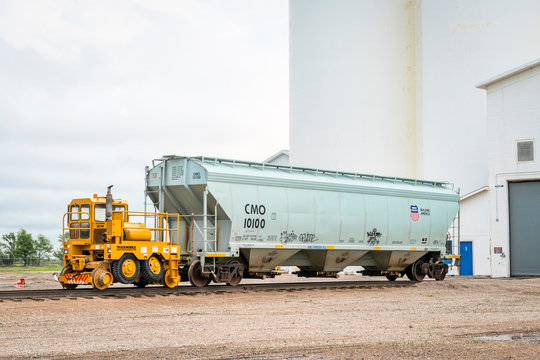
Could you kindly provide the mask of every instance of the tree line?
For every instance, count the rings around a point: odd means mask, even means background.
[[[12,232],[2,235],[0,243],[0,265],[12,265],[18,261],[22,261],[24,266],[35,265],[40,266],[43,260],[49,260],[52,258],[55,260],[62,260],[63,256],[63,251],[62,247],[54,248],[49,239],[40,233],[35,240],[32,235],[23,228],[16,233]],[[58,241],[62,244],[62,235],[59,235]]]

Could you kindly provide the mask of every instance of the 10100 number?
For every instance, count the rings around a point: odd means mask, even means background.
[[[259,228],[263,229],[265,226],[265,221],[264,219],[252,218],[247,218],[245,219],[244,220],[244,228]]]

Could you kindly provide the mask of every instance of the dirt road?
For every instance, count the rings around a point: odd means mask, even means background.
[[[405,358],[462,359],[540,359],[540,279],[475,279],[449,278],[442,282],[425,281],[413,287],[223,294],[159,297],[29,301],[0,303],[0,358],[28,357],[101,359],[138,358],[242,358],[265,359],[297,358],[308,359],[400,359]]]

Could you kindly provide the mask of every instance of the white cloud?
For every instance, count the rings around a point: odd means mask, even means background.
[[[54,61],[69,65],[84,56],[84,47],[91,45],[106,48],[125,44],[131,41],[143,32],[149,23],[142,14],[131,6],[126,6],[119,2],[81,2],[49,0],[32,2],[10,1],[4,3],[0,20],[0,36],[4,41],[18,49],[31,48],[41,55]]]
[[[288,144],[288,26],[287,1],[246,1],[174,1],[90,2],[56,1],[25,2],[11,1],[0,3],[0,174],[0,196],[8,201],[0,204],[0,234],[23,227],[35,233],[44,232],[53,239],[60,230],[46,229],[48,223],[59,228],[61,216],[69,199],[105,192],[105,186],[114,183],[115,195],[126,198],[139,210],[143,200],[143,168],[162,154],[207,155],[260,161]]]

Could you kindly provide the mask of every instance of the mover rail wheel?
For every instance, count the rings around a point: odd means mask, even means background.
[[[132,254],[125,254],[118,260],[113,262],[112,267],[112,272],[115,280],[125,284],[129,284],[133,283],[139,277],[140,271],[140,266],[139,262],[136,257]]]
[[[136,287],[141,288],[143,288],[147,286],[148,284],[148,282],[141,276],[133,283]]]
[[[202,272],[202,269],[201,264],[199,260],[195,260],[190,266],[188,272],[188,276],[190,283],[194,286],[198,287],[202,287],[207,286],[210,281],[211,280],[209,276],[205,276]]]
[[[180,275],[178,275],[176,279],[173,276],[172,271],[171,269],[167,269],[163,278],[163,285],[166,287],[170,288],[174,288],[179,285],[180,279]]]
[[[165,272],[163,262],[159,256],[153,253],[148,259],[141,261],[141,272],[142,276],[148,283],[152,283],[161,281]]]
[[[386,278],[390,281],[394,281],[396,280],[398,276],[396,275],[386,275]]]
[[[94,269],[91,274],[92,282],[94,288],[100,290],[105,290],[108,286],[112,284],[113,280],[113,275],[105,269],[101,268],[97,267],[99,268]]]
[[[72,268],[70,264],[67,264],[62,270],[60,274],[60,276],[64,276],[73,272]],[[74,290],[76,287],[77,289],[78,284],[61,283],[61,285],[64,289],[69,290]]]
[[[227,285],[235,287],[234,286],[240,285],[239,284],[243,278],[241,272],[237,271],[235,276],[234,275],[228,283],[227,281]],[[243,267],[238,261],[234,260],[230,261],[226,264],[237,265],[243,269]]]

